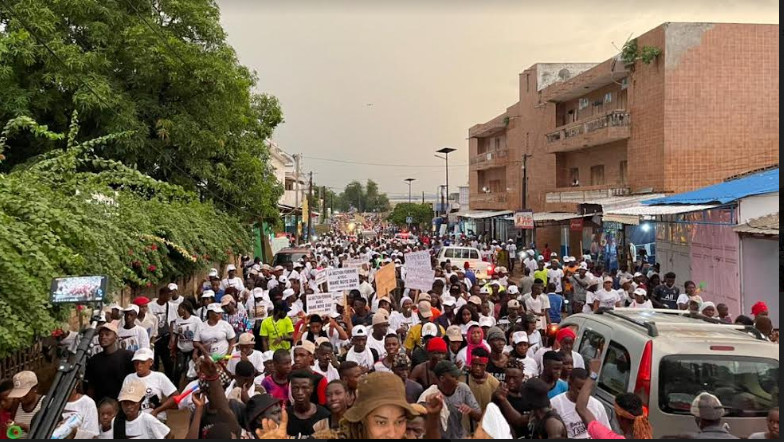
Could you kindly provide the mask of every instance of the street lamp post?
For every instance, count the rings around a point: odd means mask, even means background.
[[[407,182],[409,189],[409,196],[408,201],[410,205],[411,203],[411,186],[413,181],[415,181],[415,179],[413,178],[407,178],[403,180],[406,182]]]
[[[434,155],[437,157],[445,160],[445,170],[446,174],[445,178],[446,182],[445,193],[446,203],[448,203],[449,188],[448,175],[448,154],[456,150],[453,148],[445,147],[435,152],[444,153],[444,156]],[[448,211],[445,206],[445,204],[442,198],[442,206],[444,209],[444,213],[448,215]]]

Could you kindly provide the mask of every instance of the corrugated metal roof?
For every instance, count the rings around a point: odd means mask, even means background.
[[[779,169],[777,168],[738,179],[717,184],[692,191],[673,195],[667,197],[642,201],[646,205],[681,204],[697,204],[718,203],[725,204],[749,196],[775,192],[779,191]]]
[[[650,199],[661,198],[665,196],[664,194],[652,194],[643,194],[623,196],[618,196],[602,198],[586,199],[582,204],[592,204],[601,205],[604,213],[611,210],[630,207],[639,205],[640,202]]]
[[[736,226],[733,230],[738,233],[760,234],[765,235],[779,235],[779,213],[767,215],[762,217],[751,219],[746,223]]]
[[[604,216],[611,215],[633,216],[654,215],[666,215],[684,213],[710,209],[719,206],[715,204],[706,205],[684,204],[679,205],[671,205],[649,206],[645,205],[613,210],[605,212]]]
[[[513,211],[504,210],[506,211],[478,211],[468,212],[458,215],[463,218],[475,219],[479,219],[495,217],[513,214]]]

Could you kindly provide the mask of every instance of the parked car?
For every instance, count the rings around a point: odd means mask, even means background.
[[[766,417],[769,410],[778,405],[779,347],[762,338],[753,328],[720,323],[686,311],[633,309],[619,308],[594,314],[576,314],[565,319],[559,326],[573,329],[578,337],[575,348],[587,361],[599,356],[602,363],[594,394],[604,405],[612,422],[614,397],[622,392],[633,392],[643,399],[656,438],[698,431],[690,411],[692,400],[703,390],[717,396],[728,411],[724,419],[733,434],[743,437],[766,428]]]
[[[305,257],[310,257],[311,253],[310,249],[303,247],[289,247],[279,250],[274,256],[272,266],[277,266],[279,265],[284,266],[290,262],[295,262]]]
[[[482,260],[480,251],[476,248],[457,246],[445,246],[440,248],[437,257],[439,263],[444,261],[449,260],[451,264],[460,268],[464,268],[465,263],[468,262],[470,267],[479,279],[488,279],[493,273],[493,267],[491,263]]]

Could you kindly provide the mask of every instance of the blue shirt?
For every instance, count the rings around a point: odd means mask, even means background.
[[[465,276],[471,281],[472,285],[476,285],[477,283],[476,277],[474,272],[472,270],[468,269],[466,270],[465,271]]]
[[[213,302],[220,302],[223,295],[224,295],[225,291],[224,290],[220,290],[216,292],[215,293],[215,301]]]
[[[547,295],[549,299],[550,303],[550,307],[548,311],[551,323],[560,323],[562,318],[561,313],[564,301],[563,296],[559,295],[555,293],[551,293]]]
[[[559,394],[567,392],[569,387],[567,382],[563,380],[559,379],[556,383],[554,387],[548,393],[548,398],[551,399]]]

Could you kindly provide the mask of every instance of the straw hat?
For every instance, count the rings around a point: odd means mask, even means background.
[[[413,416],[417,416],[421,414],[418,410],[414,409],[406,400],[405,388],[399,377],[393,373],[385,372],[374,372],[367,375],[360,383],[357,390],[357,399],[352,407],[345,412],[344,417],[348,422],[356,423],[361,421],[372,411],[384,405],[395,405],[401,407],[409,417]]]

